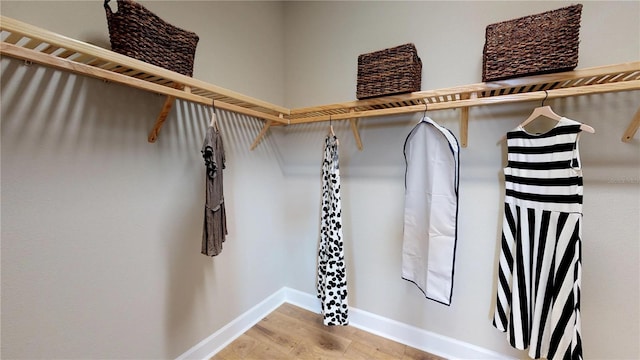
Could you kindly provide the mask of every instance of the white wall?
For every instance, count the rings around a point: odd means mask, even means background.
[[[254,152],[247,151],[261,123],[228,115],[221,120],[228,157],[225,186],[231,233],[222,255],[211,260],[199,254],[204,175],[199,151],[208,119],[204,107],[178,102],[155,145],[145,141],[164,99],[158,96],[5,58],[1,59],[2,163],[2,358],[174,358],[284,285],[313,294],[319,212],[321,147],[327,124],[315,124],[276,129]],[[200,34],[195,77],[292,108],[355,99],[357,54],[414,41],[423,61],[423,90],[479,82],[485,26],[490,23],[568,5],[564,2],[144,2],[160,16]],[[419,115],[367,119],[359,125],[365,149],[358,152],[346,124],[334,124],[342,143],[340,147],[350,303],[361,309],[506,354],[522,356],[508,347],[505,337],[490,326],[495,283],[501,201],[500,173],[503,155],[497,139],[527,116],[534,104],[472,108],[469,148],[462,150],[460,228],[453,303],[450,308],[425,300],[414,286],[400,279],[404,167],[401,146]],[[625,145],[618,140],[640,103],[639,91],[551,101],[557,112],[595,126],[597,134],[582,137],[582,151],[585,173],[583,319],[583,336],[586,358],[619,359],[640,358],[639,272],[640,140]],[[638,60],[640,52],[638,2],[584,2],[579,68]],[[101,2],[1,2],[2,14],[82,40],[106,45],[107,33]],[[429,112],[432,117],[459,135],[456,110]]]
[[[470,146],[461,152],[459,235],[452,306],[447,307],[425,299],[416,286],[401,279],[401,259],[404,159],[402,153],[403,140],[422,114],[361,120],[360,129],[365,150],[358,152],[347,124],[334,124],[340,140],[344,227],[348,266],[349,296],[351,306],[512,356],[525,356],[509,348],[506,337],[490,325],[495,295],[501,214],[503,147],[496,145],[502,135],[527,117],[536,103],[525,104],[473,108],[470,112]],[[291,107],[355,100],[357,55],[409,42],[415,43],[423,63],[423,90],[480,82],[485,25],[572,4],[565,2],[289,2],[286,7],[286,100]],[[582,307],[585,359],[639,359],[640,315],[640,244],[640,139],[624,144],[619,139],[640,104],[640,91],[622,93],[588,96],[547,102],[559,113],[595,126],[597,134],[582,136],[581,146],[585,180]],[[321,143],[329,124],[314,124],[291,127],[276,140],[283,151],[288,196],[287,217],[290,221],[287,248],[296,269],[288,278],[288,286],[313,294],[315,260],[308,256],[316,247],[319,212]],[[583,2],[579,68],[640,60],[640,3],[636,2]],[[458,110],[430,111],[429,116],[459,135]]]
[[[210,109],[178,101],[154,145],[146,140],[164,100],[162,96],[63,72],[3,57],[1,61],[2,189],[2,358],[175,358],[283,286],[282,235],[285,231],[280,202],[282,177],[274,139],[268,139],[252,153],[248,149],[262,124],[258,120],[219,114],[227,153],[225,180],[229,235],[221,255],[212,259],[200,254],[204,199],[204,168],[200,152]],[[196,57],[196,77],[281,104],[283,93],[283,42],[282,7],[280,3],[143,2],[165,19],[197,32],[201,38]],[[109,43],[102,2],[1,2],[1,14],[85,41]]]

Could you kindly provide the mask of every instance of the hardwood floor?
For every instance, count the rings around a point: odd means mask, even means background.
[[[212,360],[236,360],[240,359],[265,360],[294,359],[298,360],[315,359],[336,359],[369,360],[396,359],[401,360],[441,360],[442,358],[372,334],[349,326],[341,326],[327,327],[322,324],[322,316],[289,304],[285,303],[263,319],[213,357]]]

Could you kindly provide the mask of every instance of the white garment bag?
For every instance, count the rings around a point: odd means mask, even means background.
[[[431,119],[425,116],[412,130],[405,141],[404,150],[406,164],[404,230],[402,256],[402,277],[418,286],[427,298],[447,305],[451,303],[457,234],[458,191],[459,177],[459,145],[454,135],[447,129],[437,124]]]

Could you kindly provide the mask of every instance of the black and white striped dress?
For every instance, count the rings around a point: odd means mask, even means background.
[[[530,358],[565,359],[582,359],[582,349],[580,329],[581,237],[583,182],[578,150],[578,141],[581,123],[563,117],[552,130],[540,135],[529,134],[520,126],[507,134],[508,164],[504,170],[506,191],[496,307],[493,323],[496,328],[507,333],[510,344],[517,349],[528,349]]]

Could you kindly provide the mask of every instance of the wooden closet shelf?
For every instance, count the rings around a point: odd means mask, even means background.
[[[347,118],[356,115],[361,118],[371,112],[384,114],[394,113],[395,109],[407,107],[420,107],[415,111],[425,111],[425,104],[429,111],[500,103],[538,100],[542,93],[543,99],[547,90],[548,98],[572,96],[595,93],[633,90],[640,89],[640,62],[604,66],[580,70],[512,79],[500,81],[474,84],[412,93],[344,103],[296,109],[290,111],[291,124],[317,121],[323,117],[335,119]],[[349,115],[351,109],[357,113]]]
[[[86,43],[73,39],[9,18],[1,16],[0,23],[1,54],[93,77],[98,78],[189,101],[204,104],[231,111],[278,122],[287,122],[279,114],[288,114],[289,109],[260,100],[159,67]]]
[[[266,122],[252,146],[253,150],[271,126],[300,124],[332,120],[349,120],[359,148],[362,149],[356,121],[361,118],[418,112],[429,110],[461,108],[461,145],[466,148],[468,138],[468,107],[550,99],[599,93],[640,90],[640,62],[635,62],[597,67],[566,72],[526,77],[390,96],[372,99],[293,109],[286,108],[161,68],[96,46],[79,41],[9,18],[0,16],[0,54],[149,91],[166,95],[167,99],[149,136],[149,141],[154,142],[170,110],[175,98],[208,105],[261,119]],[[621,139],[626,142],[631,140],[640,126],[640,108]]]

